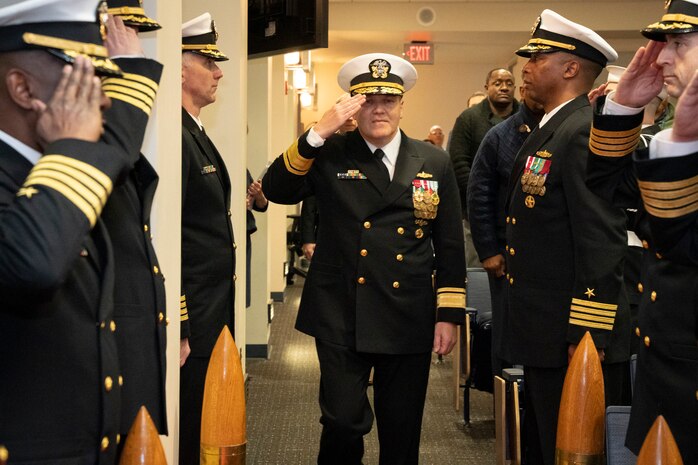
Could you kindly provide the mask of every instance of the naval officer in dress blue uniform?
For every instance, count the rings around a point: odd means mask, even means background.
[[[698,132],[695,125],[698,58],[698,0],[675,0],[666,3],[666,11],[660,20],[646,27],[642,32],[651,41],[637,52],[618,84],[595,115],[589,145],[590,151],[588,184],[598,193],[623,208],[639,205],[636,231],[643,248],[640,279],[635,286],[641,295],[637,325],[634,329],[639,348],[633,399],[626,444],[633,452],[638,453],[649,430],[658,415],[664,416],[677,443],[685,464],[698,462],[698,297],[695,292],[698,282],[698,204]],[[665,83],[667,93],[678,100],[672,128],[661,131],[651,140],[649,147],[637,148],[641,135],[643,109],[661,92]]]
[[[103,87],[113,104],[105,114],[104,141],[124,148],[129,154],[133,168],[120,185],[116,187],[103,212],[102,216],[108,229],[114,250],[115,277],[114,302],[115,330],[122,374],[118,381],[122,384],[121,447],[141,405],[146,407],[159,433],[167,434],[165,385],[166,359],[166,323],[164,278],[153,246],[150,214],[159,176],[140,150],[158,89],[163,67],[160,63],[145,56],[137,32],[160,29],[158,22],[147,16],[138,0],[109,0],[106,46],[110,55],[124,73],[122,77],[103,80]]]
[[[214,144],[206,134],[199,118],[201,108],[215,102],[217,85],[223,74],[217,63],[229,59],[217,46],[218,33],[209,13],[205,13],[182,25],[182,258],[181,317],[180,440],[180,465],[195,465],[199,463],[199,445],[201,414],[205,377],[211,352],[222,329],[226,324],[234,335],[235,259],[235,247],[230,210],[231,184],[225,164]]]
[[[54,465],[114,464],[118,440],[121,390],[113,311],[113,259],[107,232],[100,217],[111,191],[132,167],[124,150],[101,142],[102,110],[109,105],[96,74],[107,78],[121,75],[120,69],[107,57],[97,20],[97,1],[28,0],[0,8],[0,71],[2,87],[0,94],[0,314],[0,428],[0,441],[9,451],[9,462]]]
[[[315,338],[321,372],[320,397],[322,432],[318,462],[322,465],[360,465],[364,451],[363,436],[370,431],[375,417],[366,393],[370,370],[374,368],[374,402],[382,465],[417,465],[422,417],[432,351],[447,355],[455,343],[455,325],[463,322],[465,303],[465,269],[459,193],[448,154],[433,145],[412,139],[398,128],[403,109],[403,95],[417,82],[416,68],[401,58],[389,54],[375,53],[356,57],[339,69],[338,84],[353,96],[335,104],[320,121],[273,162],[263,180],[263,189],[269,200],[290,205],[315,194],[320,218],[315,252],[302,295],[296,328]],[[350,116],[355,116],[359,129],[346,134],[334,134]]]
[[[618,57],[613,48],[598,34],[549,10],[544,10],[536,23],[531,38],[516,54],[529,58],[523,69],[524,89],[544,107],[545,115],[519,151],[509,180],[506,225],[506,242],[508,297],[504,320],[505,359],[525,366],[526,455],[530,463],[553,465],[556,456],[555,443],[559,405],[568,362],[584,332],[590,332],[602,358],[607,402],[617,405],[629,357],[629,316],[622,285],[623,259],[626,247],[625,214],[590,191],[585,184],[588,137],[591,124],[591,110],[587,95],[604,66]],[[561,455],[558,460],[571,460]]]

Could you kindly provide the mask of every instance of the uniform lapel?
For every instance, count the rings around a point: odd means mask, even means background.
[[[570,114],[583,107],[589,105],[587,95],[583,94],[571,101],[557,112],[542,128],[538,128],[532,132],[526,140],[517,154],[515,161],[513,170],[509,179],[508,188],[508,194],[507,198],[511,197],[512,190],[516,188],[523,171],[525,167],[528,156],[536,152],[547,141],[551,138],[557,129],[567,118]]]
[[[216,176],[223,187],[226,194],[230,192],[230,185],[227,170],[217,150],[206,134],[202,131],[186,110],[182,109],[182,124],[192,135],[200,150],[211,164],[216,166]],[[197,167],[199,170],[201,167]]]
[[[391,183],[384,195],[384,201],[386,205],[395,201],[411,184],[416,175],[422,167],[424,163],[424,158],[418,154],[408,137],[402,132],[402,138],[394,175]]]
[[[347,139],[348,148],[347,153],[352,155],[360,172],[364,174],[373,187],[378,190],[381,194],[384,192],[381,181],[382,175],[382,167],[378,164],[383,162],[377,159],[370,150],[365,140],[360,135],[358,129],[347,135]]]

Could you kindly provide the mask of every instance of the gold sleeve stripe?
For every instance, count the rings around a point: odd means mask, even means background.
[[[102,82],[103,87],[110,86],[118,88],[120,87],[130,89],[134,91],[139,92],[143,94],[151,99],[155,99],[157,87],[153,88],[147,85],[134,81],[122,78],[108,78]]]
[[[593,126],[592,125],[591,134],[592,137],[598,137],[621,138],[627,138],[628,140],[634,137],[639,138],[642,127],[640,126],[629,130],[621,131],[609,131],[601,130]]]
[[[188,318],[188,314],[184,314],[186,315],[181,315],[180,320],[181,321],[188,321],[189,317]]]
[[[30,176],[39,175],[50,177],[55,177],[59,180],[66,179],[58,176],[55,172],[61,173],[66,176],[82,184],[100,199],[101,204],[104,205],[109,194],[104,186],[92,178],[86,175],[76,168],[59,163],[48,161],[37,165],[37,169],[33,170]],[[70,184],[70,180],[66,183]]]
[[[466,308],[466,294],[464,288],[439,288],[437,291],[437,308],[447,307],[452,308]]]
[[[599,143],[603,143],[607,144],[616,145],[628,144],[630,143],[637,142],[640,138],[641,134],[637,134],[627,137],[604,137],[599,135],[592,132],[590,138]]]
[[[286,168],[290,173],[301,176],[306,175],[312,164],[314,159],[307,159],[301,156],[298,150],[298,141],[295,141],[284,153],[283,157]]]
[[[151,112],[152,106],[153,104],[149,105],[138,98],[134,98],[133,96],[127,95],[118,91],[111,90],[105,89],[104,91],[107,96],[113,99],[121,100],[122,101],[140,109],[149,116]]]
[[[52,188],[61,194],[74,204],[87,218],[91,226],[94,226],[96,222],[98,214],[88,202],[77,194],[74,190],[62,183],[52,179],[42,178],[38,178],[32,185],[43,185]]]
[[[598,316],[594,316],[584,313],[574,312],[570,312],[570,319],[576,319],[588,321],[592,321],[611,324],[611,326],[614,322],[615,318],[602,317]]]
[[[611,143],[603,143],[596,139],[590,139],[590,146],[597,150],[602,151],[626,151],[629,149],[634,150],[637,144],[638,138],[628,143]]]
[[[615,317],[617,311],[610,311],[593,309],[585,307],[575,305],[571,305],[571,310],[576,310],[590,314],[598,315],[602,316]]]
[[[618,151],[602,150],[599,148],[595,147],[590,139],[589,147],[590,151],[595,155],[605,157],[616,158],[626,156],[634,152],[635,146],[629,149],[622,151]]]
[[[81,197],[90,204],[98,215],[106,201],[106,195],[103,196],[104,200],[97,194],[83,185],[73,177],[59,172],[42,169],[32,171],[25,181],[26,185],[32,185],[41,184],[43,180],[51,179],[61,183]]]
[[[186,301],[181,301],[180,303],[180,307],[181,309],[185,309],[187,308],[187,304]]]
[[[61,155],[46,155],[42,157],[37,165],[38,166],[44,163],[53,162],[61,163],[75,168],[79,170],[94,179],[102,185],[108,193],[112,192],[113,185],[111,179],[104,173],[95,167],[79,160]]]
[[[594,308],[599,309],[616,311],[618,306],[617,304],[609,304],[579,299],[573,298],[571,303],[574,304],[589,308]]]
[[[611,331],[613,329],[613,325],[583,321],[570,318],[569,320],[569,324],[585,327],[595,328],[600,329]]]
[[[180,309],[180,314],[183,315],[187,314],[188,312],[187,307],[186,309],[186,305],[185,307]]]
[[[107,95],[111,96],[111,94],[122,94],[127,95],[133,98],[140,100],[150,108],[154,105],[154,101],[152,97],[145,93],[132,89],[128,87],[110,84],[102,86],[104,91]]]
[[[661,218],[675,218],[698,211],[698,175],[684,180],[668,182],[654,182],[640,181],[639,185],[646,210],[653,216]]]
[[[142,75],[130,73],[124,73],[122,78],[130,81],[134,81],[144,85],[156,92],[159,88],[159,84],[155,81]]]

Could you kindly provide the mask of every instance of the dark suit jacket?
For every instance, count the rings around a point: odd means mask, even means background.
[[[509,297],[505,317],[504,338],[511,362],[537,367],[562,367],[567,365],[568,343],[577,343],[586,331],[590,332],[597,347],[606,349],[606,362],[627,360],[629,356],[629,316],[622,284],[623,259],[627,245],[625,214],[589,191],[585,183],[587,149],[591,118],[591,110],[586,95],[581,95],[566,105],[541,128],[536,129],[528,138],[519,152],[510,178],[507,209],[507,278],[509,282]],[[543,171],[548,170],[544,194],[525,192],[522,177],[531,179],[527,166],[532,162]]]
[[[464,313],[464,289],[465,269],[459,195],[448,155],[432,145],[408,138],[403,134],[394,177],[387,188],[379,182],[384,166],[371,152],[358,130],[344,135],[333,135],[319,148],[312,148],[303,136],[271,165],[263,181],[264,192],[270,200],[278,203],[293,204],[312,194],[316,195],[320,221],[316,249],[303,291],[296,328],[316,338],[353,348],[361,352],[396,354],[428,352],[432,346],[435,321],[463,322]],[[428,181],[438,194],[439,200],[433,220],[415,217],[416,210],[423,207],[416,194],[417,186]],[[435,269],[435,286],[431,281]]]
[[[182,209],[182,281],[181,294],[186,303],[182,312],[182,338],[189,337],[192,357],[209,357],[222,328],[227,324],[234,335],[235,247],[230,212],[230,198],[231,188],[229,176],[223,160],[213,144],[187,112],[182,109]]]
[[[664,416],[676,440],[685,463],[698,463],[698,450],[695,439],[698,435],[698,322],[698,267],[696,263],[696,238],[698,210],[687,191],[695,188],[698,177],[698,155],[658,159],[648,159],[648,149],[634,150],[638,142],[642,118],[642,113],[627,117],[594,115],[594,127],[591,133],[588,182],[591,188],[621,208],[627,208],[640,203],[636,232],[642,241],[644,250],[639,281],[636,285],[641,294],[637,327],[635,331],[639,346],[635,387],[626,445],[637,454],[649,430],[658,415]]]
[[[103,143],[63,140],[49,145],[35,167],[4,142],[0,142],[0,371],[3,381],[0,385],[0,443],[7,447],[12,460],[43,464],[75,465],[89,463],[114,464],[120,414],[119,370],[116,339],[113,330],[113,261],[107,234],[99,216],[113,184],[125,174],[129,165],[124,153]]]
[[[117,59],[124,74],[121,78],[104,80],[103,85],[106,94],[112,99],[112,106],[105,114],[105,141],[126,150],[135,165],[122,184],[116,187],[105,208],[102,217],[111,237],[115,261],[114,315],[120,363],[123,377],[121,434],[125,435],[131,427],[141,405],[145,405],[160,434],[167,434],[165,387],[166,357],[166,310],[164,280],[151,240],[150,212],[158,180],[157,174],[140,150],[163,66],[152,60],[140,58]]]

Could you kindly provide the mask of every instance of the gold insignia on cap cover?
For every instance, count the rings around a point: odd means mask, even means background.
[[[670,6],[672,2],[672,0],[665,0],[664,7],[667,11]]]
[[[217,43],[219,39],[219,35],[215,25],[215,21],[213,20],[211,20],[211,30],[213,33],[215,38],[215,42]]]
[[[374,79],[386,79],[390,71],[391,67],[390,63],[383,59],[376,59],[369,64],[369,68],[371,72]]]
[[[100,25],[100,34],[103,41],[107,39],[107,28],[108,14],[109,14],[108,10],[108,6],[106,1],[101,1],[98,7],[98,18]]]
[[[533,36],[533,35],[540,24],[541,22],[541,18],[542,17],[538,16],[531,30],[531,36]]]

